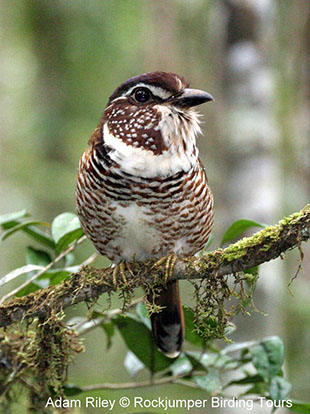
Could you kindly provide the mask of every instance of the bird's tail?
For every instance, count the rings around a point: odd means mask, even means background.
[[[156,298],[155,303],[163,308],[160,312],[151,314],[152,329],[154,340],[158,348],[167,356],[171,358],[175,358],[179,355],[184,337],[184,316],[180,298],[179,287],[179,281],[168,282],[166,289],[165,287]]]

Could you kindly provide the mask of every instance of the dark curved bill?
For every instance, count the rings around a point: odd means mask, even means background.
[[[180,107],[191,107],[195,106],[200,105],[207,102],[214,101],[214,99],[212,95],[204,91],[196,89],[185,88],[183,93],[172,101],[174,104]]]

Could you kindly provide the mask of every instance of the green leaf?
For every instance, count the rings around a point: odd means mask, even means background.
[[[75,214],[71,213],[62,213],[54,219],[51,230],[54,240],[56,244],[56,249],[58,253],[66,249],[73,241],[77,240],[84,234],[81,228],[80,223],[78,218]]]
[[[106,334],[107,338],[107,349],[109,349],[112,344],[112,338],[115,332],[115,325],[111,322],[104,322],[99,325],[103,328],[103,329]]]
[[[139,321],[132,315],[128,315],[125,317],[121,315],[117,316],[113,321],[117,326],[127,346],[146,367],[153,373],[161,371],[170,366],[173,362],[173,360],[168,358],[158,350],[153,341],[151,332],[143,323]]]
[[[200,369],[204,370],[209,369],[209,367],[213,365],[217,357],[217,354],[202,353],[197,351],[188,351],[187,350],[186,355],[195,369]]]
[[[58,284],[69,277],[70,276],[72,272],[71,272],[68,267],[68,270],[59,270],[55,269],[48,272],[43,275],[42,278],[46,275],[47,278],[49,278],[49,286],[54,286]]]
[[[42,244],[48,247],[53,249],[55,248],[55,244],[54,241],[51,236],[36,228],[32,226],[30,226],[23,229],[21,229],[33,239]]]
[[[171,373],[172,371],[173,376],[183,376],[190,373],[191,372],[193,367],[188,358],[185,354],[181,354],[172,364],[170,367]]]
[[[198,386],[200,388],[207,392],[207,393],[211,395],[215,395],[219,393],[222,389],[222,386],[218,371],[216,369],[210,368],[207,375],[201,376],[194,376],[193,379]]]
[[[214,367],[221,369],[229,370],[238,368],[239,362],[239,361],[228,356],[219,354],[220,355],[217,355],[214,361]]]
[[[229,381],[229,385],[244,385],[260,383],[264,381],[263,377],[261,375],[255,374],[257,375],[248,375],[238,380],[234,380],[230,382]]]
[[[89,316],[89,319],[103,318],[104,317],[104,313],[96,311],[95,309],[94,312],[93,310]]]
[[[131,377],[133,377],[140,371],[144,368],[144,364],[135,356],[135,354],[130,351],[128,351],[125,358],[124,365],[127,371]]]
[[[70,266],[75,262],[75,256],[73,252],[71,252],[66,255],[64,259],[65,259],[65,267]]]
[[[26,252],[26,263],[41,266],[41,270],[53,260],[47,252],[28,246]],[[17,297],[21,297],[33,292],[41,288],[47,288],[50,284],[50,274],[46,273],[40,277],[21,290],[16,294]],[[31,271],[27,273],[27,279],[29,279],[37,272]]]
[[[200,362],[199,358],[195,357],[197,356],[191,355],[195,352],[191,351],[188,351],[185,353],[188,358],[194,369],[195,370],[199,370],[206,371],[206,367]]]
[[[292,387],[290,383],[283,378],[278,376],[272,378],[269,389],[271,399],[276,400],[284,400],[288,395],[291,390]]]
[[[267,384],[263,382],[257,382],[258,383],[254,383],[254,385],[241,394],[239,397],[242,396],[251,395],[266,396],[267,394]],[[261,380],[263,381],[263,379]]]
[[[27,221],[19,224],[7,230],[1,235],[0,240],[1,241],[3,241],[9,237],[16,232],[22,230],[26,230],[30,226],[37,225],[41,225],[48,226],[49,224],[45,222],[30,220],[32,221]]]
[[[27,264],[31,264],[38,265],[44,267],[52,261],[52,259],[48,253],[42,250],[39,250],[29,246],[26,250],[26,262]]]
[[[18,220],[17,223],[16,220],[23,218],[28,217],[31,215],[25,210],[21,210],[21,211],[10,213],[0,216],[0,226],[1,226],[5,229],[7,229],[14,226],[18,224]]]
[[[287,406],[287,409],[291,410],[291,411],[300,413],[305,414],[310,414],[310,402],[304,402],[296,400],[292,400],[292,406],[290,407]]]
[[[83,392],[83,390],[81,388],[74,384],[65,384],[63,387],[64,394],[67,396],[72,396],[77,395]]]
[[[21,228],[22,231],[27,234],[33,239],[44,245],[53,249],[55,248],[55,244],[51,236],[50,236],[39,229],[36,229],[38,228],[31,226],[27,226],[29,227],[25,227]],[[20,225],[16,221],[16,225]]]
[[[148,329],[151,329],[151,321],[148,315],[148,311],[146,305],[142,302],[141,302],[137,304],[136,309],[137,314],[139,318],[144,324]]]
[[[57,243],[56,249],[59,253],[64,250],[73,242],[81,238],[84,234],[83,230],[80,228],[76,230],[75,230],[64,235],[64,237],[60,239],[59,243]]]
[[[278,374],[280,370],[283,363],[284,355],[284,348],[282,340],[276,336],[265,339],[258,344],[250,347],[250,353],[252,357],[252,361],[259,374],[263,377],[266,382],[270,382],[271,378]]]
[[[26,221],[26,227],[25,224],[21,219],[31,215],[24,210],[6,215],[0,217],[0,224],[4,230],[12,229],[12,232],[6,232],[1,236],[5,238],[8,237],[12,234],[19,230],[21,230],[37,241],[51,248],[55,248],[55,244],[52,238],[48,235],[35,227],[30,225]],[[44,222],[38,222],[41,224],[50,226],[49,224]]]
[[[186,306],[183,306],[184,315],[185,327],[185,339],[192,344],[195,345],[199,347],[203,347],[205,343],[205,342],[201,336],[196,332],[195,327],[195,315],[194,311],[190,308]]]
[[[58,284],[70,276],[71,272],[69,271],[55,269],[49,271],[45,273],[37,279],[32,282],[24,288],[17,293],[16,294],[17,297],[21,297],[25,296],[42,288],[48,287],[49,286],[53,286]],[[29,277],[33,276],[29,273]]]
[[[29,284],[30,285],[25,286],[23,289],[16,293],[16,296],[19,297],[25,296],[40,289],[42,289],[46,288],[50,286],[50,280],[47,278],[42,278],[44,279],[39,278],[37,279]]]
[[[234,343],[230,344],[221,350],[221,354],[225,354],[235,352],[241,351],[245,351],[247,353],[249,347],[254,345],[256,343],[252,341],[246,341],[248,342]]]
[[[23,289],[16,293],[15,297],[22,297],[34,292],[42,288],[41,287],[41,286],[33,282],[31,283],[23,288]]]
[[[228,228],[224,234],[221,242],[221,246],[239,236],[248,229],[252,227],[259,227],[263,228],[267,225],[258,222],[246,219],[241,219],[236,221]]]

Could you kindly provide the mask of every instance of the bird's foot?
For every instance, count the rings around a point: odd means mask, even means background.
[[[118,277],[121,276],[124,286],[128,284],[128,281],[126,275],[126,271],[128,271],[133,278],[134,276],[134,274],[132,270],[131,266],[129,262],[121,262],[118,264],[116,264],[113,270],[112,277],[113,284],[114,290],[117,290],[118,284]]]
[[[166,284],[170,278],[171,278],[173,274],[174,266],[178,257],[175,253],[161,258],[153,265],[153,268],[157,268],[161,266],[163,264],[165,264],[165,274],[164,279]]]

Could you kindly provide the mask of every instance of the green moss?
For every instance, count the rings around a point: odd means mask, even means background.
[[[50,316],[47,320],[39,321],[28,326],[22,325],[18,328],[14,326],[0,332],[1,356],[2,361],[6,361],[6,364],[0,364],[0,391],[5,392],[5,398],[8,402],[16,393],[16,386],[21,389],[20,394],[28,391],[31,412],[45,413],[50,411],[45,409],[44,403],[51,394],[51,390],[57,394],[61,394],[63,385],[65,383],[67,376],[68,365],[74,354],[83,350],[80,341],[73,331],[64,325],[60,316],[56,314]]]
[[[268,251],[277,243],[283,232],[288,230],[288,228],[310,213],[310,205],[307,205],[304,209],[287,217],[283,218],[277,225],[267,227],[250,237],[246,237],[231,245],[225,249],[219,249],[199,258],[199,269],[202,274],[211,270],[215,271],[215,276],[198,281],[191,281],[194,287],[195,292],[194,296],[196,305],[196,329],[206,340],[210,340],[218,338],[225,338],[224,334],[228,321],[234,317],[237,313],[242,312],[246,314],[250,314],[249,310],[253,309],[257,310],[253,302],[253,297],[258,277],[258,269],[256,268],[243,272],[234,274],[234,279],[233,286],[229,288],[227,278],[216,275],[216,270],[222,266],[246,257],[250,254],[250,250],[258,247],[259,251],[264,252]],[[189,278],[196,273],[195,265],[197,258],[189,258],[185,260],[186,264],[186,271]],[[236,303],[233,306],[227,307],[233,297]]]

